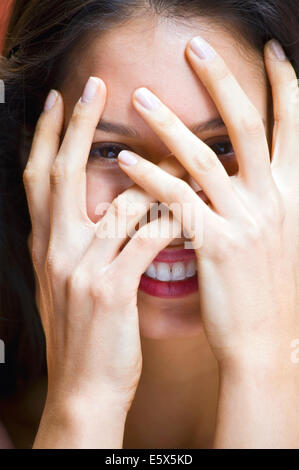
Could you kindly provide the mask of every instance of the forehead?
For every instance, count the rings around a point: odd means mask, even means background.
[[[107,97],[105,109],[102,116],[104,119],[127,123],[144,133],[145,123],[133,108],[131,102],[131,97],[135,89],[142,86],[148,87],[187,124],[219,116],[213,101],[186,59],[185,50],[187,42],[196,35],[202,35],[222,56],[249,98],[259,106],[257,101],[266,83],[258,55],[254,58],[239,46],[237,34],[212,24],[208,19],[191,20],[188,24],[158,19],[145,18],[131,21],[100,34],[91,36],[87,42],[85,51],[76,57],[75,64],[71,69],[63,92],[66,103],[66,113],[70,119],[71,107],[79,97],[89,76],[97,76],[103,79],[107,87]]]

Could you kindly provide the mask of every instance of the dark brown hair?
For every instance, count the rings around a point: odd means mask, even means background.
[[[143,14],[159,15],[175,21],[187,22],[192,18],[205,16],[236,32],[262,56],[264,44],[271,38],[275,38],[282,44],[298,75],[299,69],[299,11],[298,0],[62,0],[17,0],[13,9],[0,66],[0,78],[5,82],[5,104],[0,104],[0,337],[5,343],[6,363],[1,365],[0,395],[7,396],[21,390],[24,385],[46,371],[45,348],[44,336],[35,301],[35,286],[31,260],[27,246],[27,239],[31,226],[22,179],[22,173],[29,151],[35,126],[47,94],[50,88],[59,88],[69,61],[75,48],[83,48],[88,34],[95,34]]]

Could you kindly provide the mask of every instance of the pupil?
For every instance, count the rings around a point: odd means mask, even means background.
[[[230,153],[232,150],[232,145],[229,143],[220,143],[216,144],[216,153],[225,154]]]
[[[109,159],[114,158],[116,158],[116,154],[115,156],[116,151],[116,147],[115,146],[111,146],[104,149],[103,148],[104,152],[104,156]],[[106,156],[105,154],[106,152]]]

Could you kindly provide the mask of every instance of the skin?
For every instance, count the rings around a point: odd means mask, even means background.
[[[270,233],[283,233],[289,247],[299,229],[290,222],[283,226],[281,212],[288,206],[288,221],[299,215],[291,203],[298,176],[298,168],[289,176],[287,158],[292,159],[296,142],[293,109],[287,80],[295,80],[294,72],[287,61],[279,62],[268,53],[267,66],[272,85],[278,96],[278,76],[282,92],[275,102],[276,112],[288,109],[290,117],[276,127],[276,156],[272,172],[268,150],[270,135],[269,93],[263,62],[250,51],[243,55],[233,36],[218,29],[216,33],[203,18],[189,27],[159,23],[153,30],[151,21],[136,21],[108,32],[93,41],[61,91],[65,108],[64,113],[60,94],[54,108],[42,116],[24,179],[33,221],[33,235],[30,244],[39,285],[38,301],[48,344],[49,383],[46,404],[34,447],[119,447],[157,447],[293,447],[298,439],[298,426],[293,420],[297,381],[285,347],[298,331],[296,294],[292,268],[297,251],[288,250],[281,267],[284,277],[275,277],[261,293],[256,282],[256,272],[265,280],[277,261],[277,249],[285,250]],[[136,308],[136,289],[138,278],[156,254],[168,244],[180,242],[180,230],[176,241],[147,240],[141,245],[144,255],[130,270],[128,284],[118,273],[118,285],[115,279],[120,268],[124,271],[138,246],[128,243],[112,267],[102,273],[104,242],[93,237],[102,220],[95,212],[98,202],[112,202],[120,193],[145,200],[173,200],[172,184],[179,184],[177,178],[186,182],[178,187],[177,196],[182,201],[182,194],[192,202],[196,214],[204,214],[205,228],[210,237],[196,252],[203,275],[200,304],[198,294],[179,300],[154,299],[140,292],[137,297],[138,317]],[[222,141],[228,130],[220,129],[194,135],[188,131],[195,119],[200,122],[219,117],[220,110],[238,153],[241,176],[229,178],[216,156],[203,142]],[[87,163],[86,201],[83,168],[91,141],[121,143],[134,151],[138,164],[129,167],[116,162],[107,169],[93,160]],[[186,49],[187,42],[199,33],[220,55],[206,66]],[[94,129],[100,118],[134,127],[141,137],[131,139]],[[165,105],[153,113],[144,110],[132,96],[140,86],[149,88]],[[70,121],[74,107],[89,76],[100,77],[97,96],[92,103],[77,105],[77,119]],[[214,212],[189,188],[190,174],[203,189],[213,205]],[[96,324],[92,319],[95,312],[86,304],[91,288],[98,305]],[[223,307],[223,298],[209,296],[209,286],[227,294],[224,298],[229,307]],[[262,225],[271,254],[266,263],[265,247],[259,239]],[[119,345],[119,337],[130,343],[129,354],[124,354]],[[83,358],[76,357],[78,340],[86,345]],[[57,156],[60,140],[52,138],[62,127],[64,140]],[[249,275],[239,279],[241,265],[250,266]],[[90,224],[78,224],[85,207]],[[36,185],[37,168],[41,170],[44,184]],[[220,380],[218,410],[216,415],[218,368]],[[98,428],[94,417],[106,424],[106,432]],[[281,430],[280,442],[271,430],[278,426]],[[49,157],[41,164],[37,157],[42,151]],[[270,210],[279,207],[278,217],[269,217]],[[196,164],[190,157],[190,147],[201,164]],[[283,376],[272,366],[273,362],[282,366]],[[117,302],[108,295],[118,288]],[[50,199],[50,217],[43,215]],[[103,347],[95,347],[97,338],[101,335]],[[238,81],[223,79],[230,76],[228,69]],[[281,279],[288,294],[281,293]],[[139,345],[137,317],[142,340]],[[42,195],[37,187],[49,188]],[[177,77],[169,86],[169,75]],[[241,301],[254,298],[253,305]],[[49,307],[51,294],[54,298],[54,306]],[[171,151],[177,158],[165,158]],[[120,247],[114,246],[114,260]],[[66,348],[62,335],[69,337]],[[265,200],[262,211],[260,203],[262,196]],[[56,421],[52,410],[62,419]],[[236,128],[243,118],[244,127]],[[61,294],[67,285],[67,297]],[[277,304],[283,314],[277,315]],[[89,324],[95,328],[90,335]],[[45,138],[51,132],[52,140]],[[87,393],[89,406],[84,399]]]
[[[134,90],[141,86],[147,86],[159,96],[187,126],[219,117],[219,112],[205,88],[189,65],[184,50],[187,42],[198,31],[204,30],[206,38],[226,57],[226,62],[266,123],[270,120],[267,80],[264,70],[263,61],[255,54],[253,67],[251,55],[237,47],[235,38],[217,28],[217,35],[206,19],[192,26],[173,25],[160,21],[158,26],[148,19],[130,24],[109,32],[88,44],[88,52],[80,60],[80,67],[76,67],[76,73],[72,73],[72,81],[66,80],[62,90],[65,106],[64,132],[71,117],[74,106],[89,76],[101,77],[107,86],[107,97],[102,120],[120,123],[131,127],[140,134],[138,138],[129,138],[113,133],[96,130],[93,140],[94,149],[98,148],[100,143],[109,142],[126,146],[154,163],[158,163],[164,156],[169,154],[169,149],[143,120],[133,107],[131,101]],[[198,294],[173,301],[152,298],[140,291],[138,299],[141,335],[147,338],[168,338],[193,336],[201,331],[200,318],[198,311]],[[103,172],[104,161],[90,161],[87,167],[87,211],[89,218],[95,222],[100,219],[95,210],[100,202],[110,202],[132,184],[132,180],[125,175],[115,161],[107,163]],[[225,141],[222,137],[228,138],[226,128],[196,134],[203,140],[212,144]],[[232,156],[229,162],[225,163],[228,170],[236,164],[236,158]],[[173,75],[177,78],[169,88],[169,79]],[[176,100],[182,93],[184,89],[184,100]],[[183,177],[190,184],[190,175]],[[181,240],[172,243],[183,244]],[[186,312],[190,314],[187,322]],[[207,26],[212,31],[206,32]],[[142,34],[143,41],[138,40]]]

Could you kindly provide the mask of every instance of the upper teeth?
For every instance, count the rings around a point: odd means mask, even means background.
[[[196,260],[192,260],[187,263],[179,262],[170,264],[166,263],[152,263],[149,267],[146,272],[147,276],[162,281],[174,281],[183,280],[196,274],[197,268]]]

